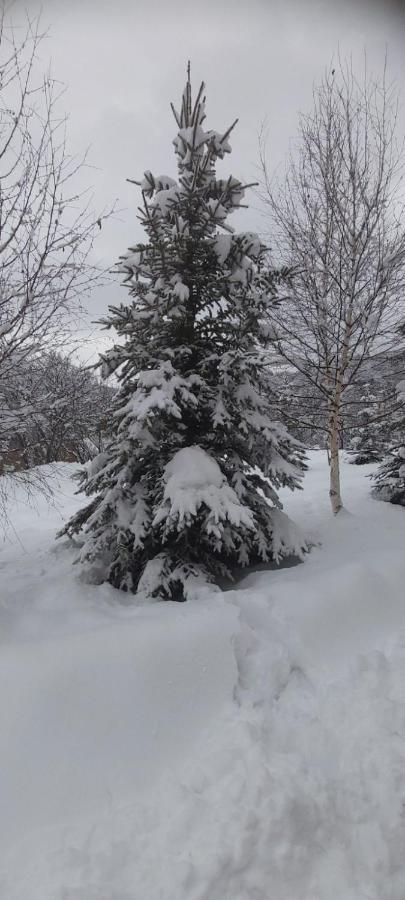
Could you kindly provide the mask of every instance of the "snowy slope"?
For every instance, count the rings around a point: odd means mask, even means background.
[[[133,607],[111,588],[80,584],[67,543],[53,544],[55,528],[83,501],[73,496],[69,466],[58,466],[60,489],[52,510],[39,498],[36,511],[15,502],[9,512],[17,534],[0,548],[0,703],[2,726],[0,737],[0,897],[4,900],[338,900],[404,900],[405,894],[405,559],[404,555],[405,511],[369,498],[368,467],[344,466],[345,497],[350,512],[331,520],[328,503],[326,459],[314,452],[303,493],[284,497],[287,511],[321,543],[300,566],[248,575],[236,589],[194,603]]]

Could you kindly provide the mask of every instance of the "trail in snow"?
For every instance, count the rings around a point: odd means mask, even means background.
[[[24,545],[6,544],[0,554],[1,576],[7,592],[1,603],[0,706],[8,718],[7,733],[2,732],[1,771],[8,771],[0,813],[4,859],[0,877],[0,896],[6,900],[305,900],[402,900],[405,896],[405,609],[404,510],[369,499],[368,467],[343,466],[349,513],[334,521],[329,514],[324,455],[313,453],[303,495],[285,496],[286,509],[322,543],[297,567],[248,575],[236,589],[195,604],[163,604],[139,609],[117,604],[116,591],[81,584],[71,563],[72,551],[50,548],[59,513],[39,505],[39,516],[14,509]],[[76,503],[64,469],[59,472],[68,515]]]

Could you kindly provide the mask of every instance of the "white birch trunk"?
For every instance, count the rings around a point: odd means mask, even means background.
[[[333,513],[336,515],[343,507],[340,485],[340,468],[339,445],[339,415],[338,410],[335,405],[331,413],[329,421],[329,430],[330,478],[329,494]]]

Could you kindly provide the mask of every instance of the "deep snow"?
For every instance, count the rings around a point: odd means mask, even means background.
[[[81,584],[69,542],[52,540],[57,527],[82,503],[69,479],[72,466],[57,466],[59,489],[52,509],[40,497],[34,510],[15,500],[9,510],[15,531],[0,549],[0,795],[0,900],[363,900],[405,900],[405,510],[370,499],[368,475],[373,468],[344,465],[343,482],[348,512],[333,520],[328,509],[326,458],[313,452],[303,492],[283,496],[287,512],[321,544],[297,567],[250,574],[234,589],[186,604],[161,603],[136,608],[111,587]]]

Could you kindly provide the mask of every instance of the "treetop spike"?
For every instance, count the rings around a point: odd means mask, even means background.
[[[191,66],[190,59],[187,64],[187,79],[190,84],[191,78]]]

